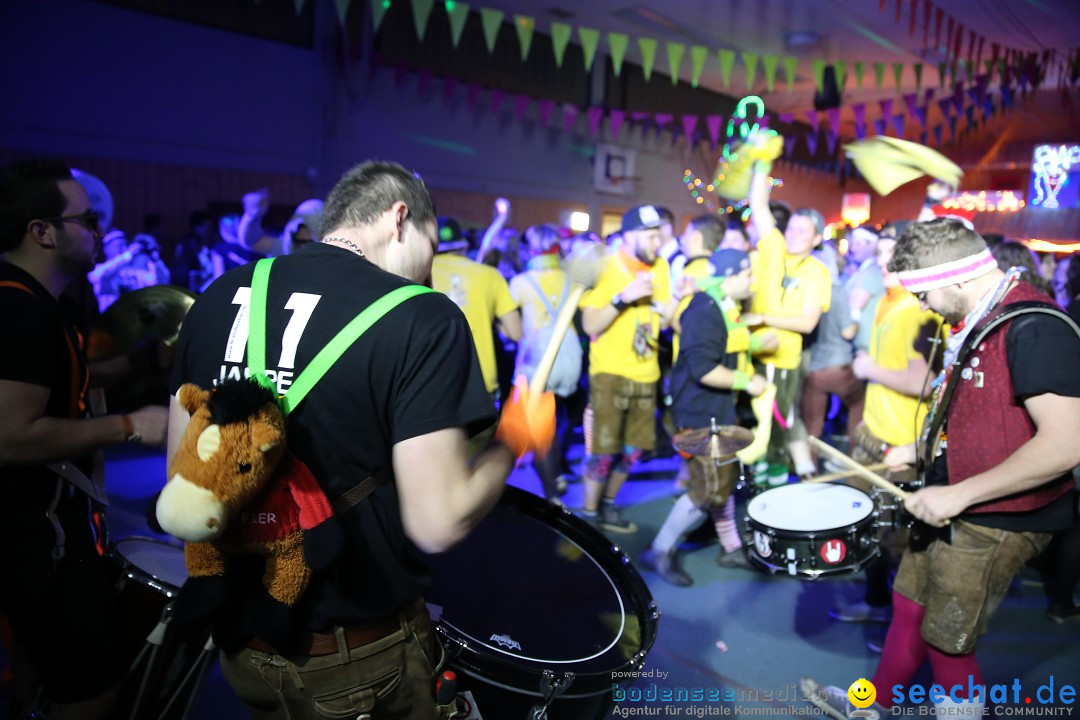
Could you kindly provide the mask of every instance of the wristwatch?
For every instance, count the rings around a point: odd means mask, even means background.
[[[131,443],[136,443],[142,441],[141,433],[137,430],[134,422],[130,415],[121,415],[121,417],[125,432],[125,441]]]
[[[624,301],[622,301],[621,293],[618,294],[612,299],[611,304],[618,312],[621,312],[630,304]]]

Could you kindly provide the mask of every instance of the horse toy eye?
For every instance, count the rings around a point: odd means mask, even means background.
[[[252,464],[245,462],[241,462],[238,467],[239,473],[249,473],[252,469]]]

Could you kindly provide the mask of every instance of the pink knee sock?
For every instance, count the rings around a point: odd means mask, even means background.
[[[954,686],[960,686],[955,695],[961,699],[970,700],[977,696],[982,703],[986,701],[985,688],[977,689],[983,682],[976,657],[974,652],[962,655],[950,655],[932,647],[928,647],[928,652],[933,672],[934,682],[942,686],[946,694],[951,694]]]
[[[925,610],[921,606],[894,591],[893,596],[893,618],[886,636],[881,659],[871,681],[877,690],[877,702],[887,708],[892,706],[892,686],[900,684],[907,685],[915,673],[926,659],[928,647],[921,635],[921,625]]]

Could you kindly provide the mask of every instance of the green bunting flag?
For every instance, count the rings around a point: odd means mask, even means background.
[[[845,60],[835,61],[834,66],[837,85],[839,90],[842,92],[846,80],[847,70],[847,64]]]
[[[798,60],[796,57],[787,56],[783,58],[783,63],[785,71],[786,84],[788,93],[792,91],[797,68]]]
[[[341,25],[344,25],[348,10],[351,4],[351,0],[335,0],[335,9]],[[299,3],[299,7],[296,8],[298,15],[303,9],[304,3]]]
[[[913,63],[913,69],[914,73],[916,82],[916,93],[922,92],[921,91],[923,68],[923,63]]]
[[[767,91],[771,93],[774,91],[775,77],[779,60],[778,55],[762,54],[762,63],[766,81]]]
[[[418,39],[423,42],[423,40],[434,3],[433,0],[412,0],[413,16]]]
[[[816,90],[819,94],[823,91],[824,81],[825,60],[821,59],[814,59],[812,62],[812,67],[815,83]]]
[[[303,11],[304,7],[306,4],[306,0],[294,0],[294,10],[296,15],[299,16]],[[377,25],[374,29],[377,30]],[[372,4],[374,5],[374,1]]]
[[[758,62],[758,53],[744,52],[740,53],[745,67],[746,77],[746,86],[748,90],[752,89],[756,74],[756,70]]]
[[[729,86],[730,82],[730,77],[735,58],[735,51],[723,49],[718,51],[721,70],[722,83],[725,88]]]
[[[938,64],[939,88],[945,88],[945,80],[947,72],[947,64],[943,62]]]
[[[865,63],[862,61],[856,61],[854,64],[854,69],[857,87],[857,89],[861,90],[863,86],[863,80],[865,68]]]
[[[875,77],[876,89],[881,90],[884,78],[885,66],[885,62],[875,62],[873,66]]]
[[[535,18],[530,16],[520,15],[514,15],[514,24],[518,37],[521,50],[521,57],[523,62],[526,60],[530,50],[535,28]]]
[[[611,58],[615,76],[618,77],[621,72],[621,68],[628,44],[628,38],[627,34],[608,32],[608,41],[611,53]]]
[[[666,47],[671,80],[673,85],[677,85],[679,79],[681,63],[685,52],[685,46],[683,43],[667,42]]]
[[[569,24],[554,22],[551,25],[551,35],[556,66],[560,68],[564,59],[565,51],[570,39],[573,30]]]
[[[642,66],[644,77],[647,83],[650,80],[658,44],[656,39],[651,38],[639,38],[638,42],[642,55]]]
[[[708,54],[708,47],[695,45],[691,47],[692,76],[691,85],[696,88],[698,85]]]
[[[469,12],[469,5],[455,0],[446,0],[445,5],[449,18],[451,33],[452,44],[454,48],[458,47],[460,40]]]
[[[584,60],[584,65],[586,72],[590,71],[594,61],[598,45],[599,37],[599,31],[593,28],[579,27],[578,32],[583,52]]]
[[[503,11],[486,8],[480,8],[481,20],[487,48],[489,53],[493,53],[496,40],[504,15]]]
[[[893,62],[893,72],[897,90],[901,89],[902,78],[903,72],[903,62]]]

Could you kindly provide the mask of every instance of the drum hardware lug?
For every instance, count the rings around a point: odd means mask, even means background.
[[[534,705],[529,712],[528,720],[548,720],[547,708],[572,685],[575,675],[570,673],[559,676],[549,670],[545,670],[539,684],[539,690],[543,698],[542,705]]]

